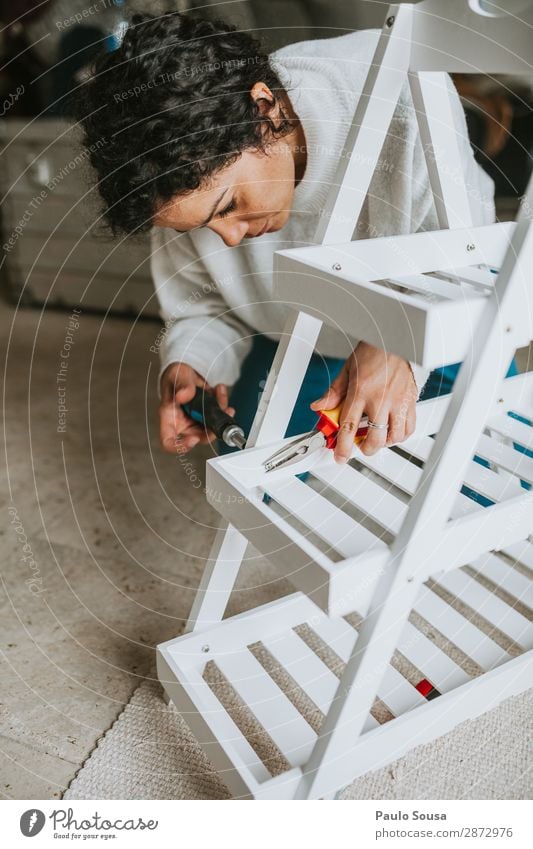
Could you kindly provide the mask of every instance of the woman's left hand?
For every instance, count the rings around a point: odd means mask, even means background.
[[[396,355],[388,353],[365,342],[360,342],[345,363],[341,371],[325,394],[310,405],[313,410],[333,409],[343,402],[339,423],[340,427],[334,452],[335,460],[340,463],[348,462],[352,454],[354,438],[363,414],[377,424],[387,424],[389,428],[369,428],[366,438],[358,446],[365,455],[374,455],[381,447],[404,441],[414,432],[416,421],[416,403],[418,391],[411,367],[407,361]]]

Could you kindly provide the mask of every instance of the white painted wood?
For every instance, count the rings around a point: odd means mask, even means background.
[[[395,285],[404,286],[415,292],[426,294],[439,299],[450,300],[462,300],[468,295],[472,296],[473,293],[463,290],[460,284],[446,281],[432,275],[413,274],[395,278],[391,280]]]
[[[211,626],[222,619],[225,611],[230,594],[248,545],[247,538],[231,525],[223,521],[217,531],[186,625],[185,632],[202,629]]]
[[[262,641],[266,648],[294,679],[299,686],[305,691],[311,700],[324,715],[330,706],[338,686],[338,679],[296,633],[292,630],[288,630],[282,634]]]
[[[533,545],[528,541],[521,541],[502,548],[503,552],[512,558],[514,562],[518,562],[526,566],[533,571]]]
[[[438,583],[459,598],[465,598],[473,609],[525,650],[533,647],[533,626],[527,619],[461,570],[453,570],[438,577]]]
[[[514,568],[505,560],[490,552],[472,563],[473,567],[507,592],[511,594],[515,599],[519,600],[533,612],[533,582]]]
[[[461,155],[457,136],[458,130],[455,125],[447,74],[436,72],[410,72],[409,77],[411,93],[416,113],[438,219],[440,228],[464,228],[472,225],[472,217],[467,189],[464,179],[465,168]]]
[[[406,458],[390,450],[383,450],[374,455],[368,456],[359,452],[355,458],[365,466],[392,483],[400,489],[410,495],[414,495],[419,485],[422,475],[422,469],[416,466]],[[478,513],[481,507],[472,500],[458,492],[451,514],[452,517],[457,517],[474,512]],[[402,447],[407,447],[408,443],[403,443]]]
[[[293,678],[319,709],[326,715],[338,689],[339,680],[295,632],[288,631],[278,637],[263,642],[271,653]],[[364,726],[364,733],[380,725],[370,714]]]
[[[234,786],[255,797],[323,798],[365,769],[374,768],[532,684],[532,626],[524,606],[532,593],[523,569],[514,569],[490,550],[516,551],[533,531],[533,497],[509,474],[497,474],[471,462],[477,446],[496,452],[484,430],[529,446],[533,429],[507,417],[506,410],[522,410],[533,419],[533,376],[503,379],[516,349],[533,338],[532,317],[523,306],[528,300],[533,253],[532,182],[517,223],[472,227],[464,183],[455,178],[461,165],[443,72],[454,55],[462,70],[474,58],[504,64],[512,71],[521,64],[533,64],[533,42],[524,36],[524,21],[485,22],[454,0],[443,6],[432,0],[413,6],[392,7],[360,104],[315,246],[282,252],[276,257],[275,295],[295,305],[251,433],[250,451],[208,463],[208,498],[234,528],[221,531],[217,545],[226,546],[232,565],[245,554],[245,538],[307,592],[184,636],[159,648],[175,675],[168,688],[174,700],[191,713],[192,728],[214,748],[216,764],[234,771]],[[364,339],[429,367],[466,360],[450,397],[420,404],[416,434],[408,444],[413,454],[427,461],[423,470],[391,450],[369,458],[354,447],[353,456],[382,477],[382,485],[347,467],[337,474],[329,451],[266,478],[260,461],[279,446],[323,320],[345,331],[350,339]],[[371,176],[358,161],[363,154],[374,164],[408,69],[441,225],[452,229],[399,237],[330,244],[351,235]],[[201,678],[201,670],[211,656],[217,662],[296,769],[275,779],[258,780],[257,757],[242,745],[240,733]],[[260,639],[292,668],[294,679],[324,707],[325,718],[318,737],[246,647]],[[395,536],[390,545],[369,545],[376,537],[292,475],[307,469]],[[440,584],[506,635],[525,655],[510,660],[497,644],[420,583],[433,574]],[[292,628],[306,621],[347,664],[337,685],[304,648]],[[474,679],[408,621],[412,608],[484,669],[491,670]],[[397,649],[444,695],[428,703],[388,662]],[[335,562],[261,500],[265,487],[301,522],[345,559]],[[458,567],[471,563],[517,602],[514,608]],[[372,727],[369,713],[376,695],[398,716],[381,727]],[[498,502],[486,508],[459,494],[462,481]],[[324,613],[355,611],[364,614],[357,637],[346,621]],[[479,24],[468,56],[461,28],[475,19]],[[406,506],[387,491],[387,480],[412,497]],[[479,47],[497,34],[504,48],[491,55]],[[204,586],[209,593],[218,585],[220,558]],[[379,104],[387,81],[393,88],[387,108]],[[531,545],[519,556],[533,569]],[[408,39],[411,19],[422,46]],[[512,462],[509,443],[499,470]],[[387,279],[401,284],[402,292],[386,284]],[[487,267],[500,269],[493,282]],[[223,615],[221,601],[209,608]],[[325,315],[324,291],[330,292]],[[238,571],[231,566],[229,585]],[[316,683],[325,677],[324,691]]]
[[[485,671],[489,670],[510,659],[508,653],[488,637],[467,619],[457,612],[437,595],[429,589],[424,587],[423,591],[415,603],[414,610],[424,618]]]
[[[525,424],[507,415],[500,415],[489,420],[488,427],[493,431],[511,439],[514,442],[532,451],[533,451],[533,427]]]
[[[309,725],[249,651],[244,650],[217,657],[216,664],[252,712],[293,767],[302,765],[306,762],[317,737]]]
[[[158,647],[157,656],[158,677],[162,681],[178,711],[187,717],[187,721],[197,739],[208,752],[214,767],[224,774],[224,779],[235,796],[256,795],[261,782],[268,780],[271,776],[247,741],[195,670],[188,669],[185,677],[180,668],[165,651]]]
[[[268,485],[267,492],[279,503],[324,540],[344,557],[356,556],[375,548],[384,548],[384,543],[377,537],[336,507],[329,501],[297,478],[291,477]]]
[[[503,478],[492,470],[472,460],[467,465],[464,476],[464,483],[470,488],[488,498],[497,501],[524,494],[518,478]],[[413,439],[409,442],[409,453],[426,462],[430,456],[435,443],[430,437],[423,436],[419,438]]]
[[[267,379],[247,441],[247,447],[259,446],[275,439],[280,439],[284,436],[310,360],[322,325],[322,320],[312,317],[304,312],[296,312],[289,309],[287,321],[272,364]]]
[[[351,239],[393,115],[408,68],[411,25],[412,7],[396,5],[390,8],[387,19],[393,18],[393,27],[385,24],[360,96],[333,184],[328,194],[321,219],[315,235],[315,243],[322,244],[347,241]]]
[[[510,472],[520,480],[523,480],[529,483],[533,483],[533,458],[528,457],[516,450],[512,447],[494,438],[482,434],[476,446],[476,454],[486,460],[498,467]]]
[[[422,703],[425,699],[416,689],[391,666],[387,666],[386,670],[383,676],[383,680],[377,690],[377,695],[392,712],[393,714],[398,715]],[[345,663],[349,660],[351,654],[357,642],[357,633],[348,625],[349,631],[345,627],[346,623],[341,619],[328,619],[324,617],[320,621],[313,624],[313,628],[334,650]]]
[[[445,271],[436,271],[435,274],[444,278],[455,281],[460,284],[466,283],[475,287],[484,293],[489,293],[493,291],[497,276],[487,268],[478,268],[474,266],[468,266],[454,270],[449,269]]]
[[[469,562],[478,557],[488,550],[500,550],[518,539],[525,539],[533,530],[533,493],[523,490],[524,494],[486,508],[477,509],[471,513],[449,521],[443,533],[442,548],[449,553],[449,568],[455,568]]]
[[[359,775],[381,768],[417,746],[430,742],[451,730],[463,721],[474,718],[496,707],[504,700],[525,691],[533,685],[533,652],[529,652],[489,672],[415,709],[367,734],[361,736],[353,748],[348,741],[352,739],[346,735],[346,748],[343,756],[334,762],[327,763],[312,774],[307,766],[295,798],[319,798],[336,786],[343,787]]]
[[[398,532],[406,512],[407,506],[384,488],[348,465],[334,465],[319,465],[313,472],[316,477],[340,494],[345,499],[347,504],[353,504],[388,531],[394,534]]]
[[[276,253],[277,269],[291,268],[290,261],[301,262],[304,267],[325,272],[330,271],[336,261],[342,265],[342,276],[338,272],[333,279],[347,278],[354,282],[389,279],[401,276],[402,265],[406,268],[408,274],[421,274],[430,272],[462,269],[468,265],[488,264],[491,268],[501,266],[516,226],[515,222],[502,222],[475,227],[475,234],[472,228],[434,231],[375,239],[358,240],[341,244],[312,246],[282,250]],[[275,296],[281,297],[284,289],[280,279],[274,281]]]
[[[465,683],[470,680],[470,676],[447,655],[407,621],[398,643],[398,650],[422,672],[424,678],[428,679],[442,694]]]

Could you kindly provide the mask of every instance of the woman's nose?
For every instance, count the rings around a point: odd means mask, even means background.
[[[248,223],[245,221],[240,221],[236,218],[225,221],[217,221],[210,225],[213,230],[220,236],[228,247],[233,247],[238,245],[246,235],[248,231]]]

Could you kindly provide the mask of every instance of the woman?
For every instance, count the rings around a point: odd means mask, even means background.
[[[173,13],[162,17],[135,16],[118,51],[99,60],[80,107],[80,117],[99,177],[106,216],[116,234],[152,228],[152,271],[165,328],[160,337],[160,441],[166,451],[185,450],[215,437],[186,417],[180,405],[191,399],[197,385],[207,385],[245,428],[249,427],[286,318],[287,306],[272,300],[272,265],[274,251],[311,244],[380,33],[366,30],[335,38],[290,45],[267,57],[255,39],[226,25]],[[335,460],[345,462],[351,456],[353,434],[364,411],[373,425],[360,450],[372,455],[384,445],[404,441],[415,429],[415,404],[428,375],[423,369],[363,342],[348,339],[325,324],[288,429],[288,435],[310,429],[316,420],[315,410],[343,403]],[[406,233],[438,227],[412,105],[405,85],[354,235],[359,238]],[[475,163],[468,140],[463,111],[453,92],[467,179],[474,199],[476,224],[493,221],[492,183]]]

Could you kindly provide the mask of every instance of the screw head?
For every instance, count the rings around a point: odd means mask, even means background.
[[[505,331],[506,333],[510,333],[512,331],[512,327],[511,326],[507,326],[505,329]]]
[[[201,647],[201,651],[204,653],[206,653],[210,651],[210,646],[206,644]]]
[[[394,24],[395,18],[395,16],[389,16],[386,21],[386,25],[390,28]]]
[[[471,251],[475,250],[476,246],[474,243],[468,243],[466,247],[466,250],[470,252]]]
[[[337,263],[333,263],[332,268],[333,270],[338,271],[342,270],[342,267],[340,263],[336,262]]]

